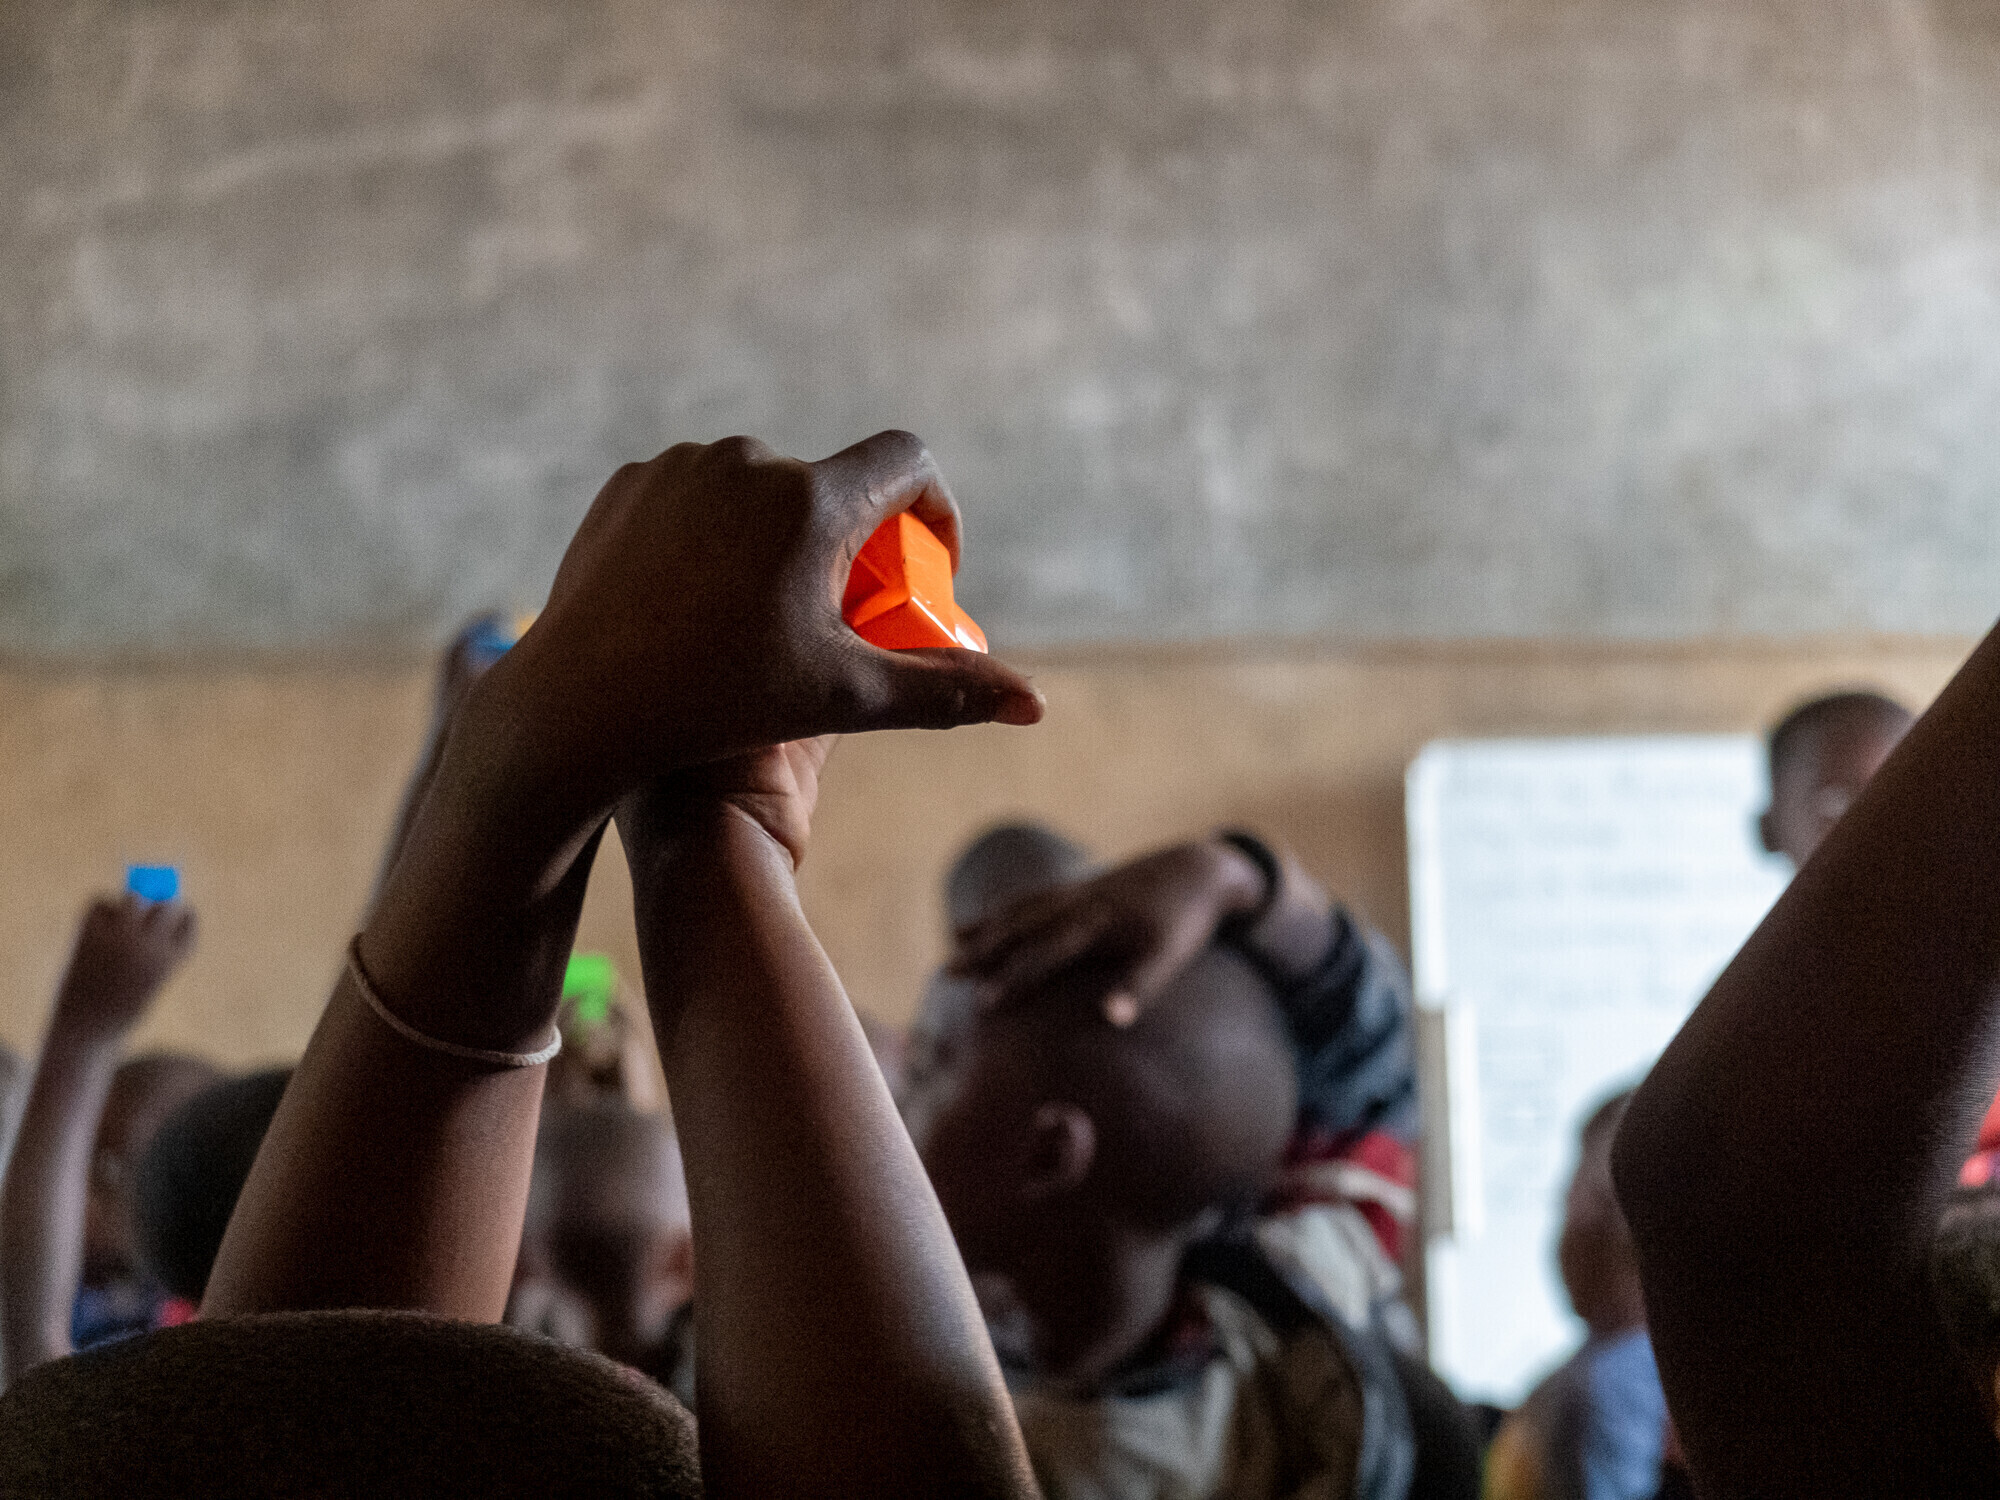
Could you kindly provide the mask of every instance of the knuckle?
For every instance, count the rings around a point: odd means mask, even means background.
[[[760,440],[748,435],[738,434],[721,439],[707,446],[703,456],[711,466],[738,469],[752,468],[769,461],[773,456],[772,450]]]
[[[913,433],[903,429],[889,429],[877,435],[874,441],[889,453],[913,465],[928,465],[932,462],[929,450],[922,440]]]

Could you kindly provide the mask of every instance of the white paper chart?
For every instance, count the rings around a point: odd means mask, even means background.
[[[1762,743],[1744,735],[1442,742],[1426,747],[1408,772],[1414,965],[1422,1026],[1433,1221],[1426,1266],[1432,1360],[1463,1396],[1511,1405],[1582,1339],[1555,1270],[1554,1247],[1578,1129],[1588,1110],[1613,1090],[1637,1081],[1782,889],[1789,868],[1757,847],[1753,822],[1767,795]]]

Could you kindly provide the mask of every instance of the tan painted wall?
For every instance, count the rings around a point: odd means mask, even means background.
[[[843,745],[829,772],[803,895],[858,1004],[886,1018],[903,1019],[943,945],[935,883],[955,847],[986,822],[1033,812],[1112,855],[1223,822],[1247,822],[1287,842],[1401,942],[1406,938],[1401,774],[1422,743],[1441,736],[1756,729],[1802,694],[1831,684],[1878,683],[1914,702],[1928,701],[1970,645],[1964,640],[1878,639],[1676,646],[1433,645],[1348,651],[1243,648],[1171,653],[1106,651],[1042,659],[1037,672],[1052,709],[1043,727],[882,736]],[[173,859],[204,919],[199,953],[142,1032],[141,1042],[196,1047],[232,1064],[292,1056],[302,1046],[372,878],[377,852],[425,723],[428,673],[420,667],[300,667],[77,673],[0,669],[0,976],[0,1038],[22,1047],[35,1040],[79,904],[93,888],[117,883],[127,860]],[[612,951],[636,977],[622,860],[608,853],[587,908],[582,943]]]

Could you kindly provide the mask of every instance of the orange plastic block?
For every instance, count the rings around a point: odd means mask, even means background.
[[[921,521],[906,512],[889,519],[869,539],[856,559],[842,602],[843,617],[858,634],[875,645],[895,650],[929,647],[959,647],[985,652],[988,648],[982,630],[954,601],[951,558],[943,542]]]

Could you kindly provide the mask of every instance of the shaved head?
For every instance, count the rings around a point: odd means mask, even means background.
[[[87,1283],[95,1285],[133,1273],[140,1263],[133,1213],[133,1189],[141,1159],[160,1127],[175,1110],[222,1077],[218,1069],[201,1059],[175,1053],[154,1053],[127,1060],[115,1072],[95,1138],[89,1194],[86,1200],[84,1270]]]
[[[1766,848],[1802,866],[1860,793],[1911,725],[1914,717],[1907,709],[1876,692],[1854,691],[1821,696],[1797,707],[1772,730],[1768,744],[1772,801],[1760,824]]]
[[[617,1104],[553,1111],[538,1134],[529,1216],[530,1231],[540,1231],[557,1221],[603,1226],[687,1219],[687,1197],[677,1144],[662,1118]]]
[[[665,1380],[666,1339],[673,1316],[692,1294],[693,1252],[688,1196],[678,1145],[663,1118],[610,1103],[550,1111],[540,1129],[511,1321],[599,1351]]]
[[[983,1166],[998,1140],[1030,1130],[1037,1109],[1054,1104],[1073,1106],[1088,1116],[1094,1131],[1091,1160],[1079,1194],[1139,1227],[1162,1232],[1186,1224],[1211,1209],[1247,1205],[1265,1187],[1279,1162],[1296,1112],[1296,1077],[1290,1046],[1275,1002],[1261,977],[1234,952],[1212,947],[1179,975],[1130,1028],[1110,1026],[1085,987],[980,1014],[962,985],[935,996],[916,1045],[927,1071],[913,1086],[912,1129],[951,1212],[955,1202],[973,1219],[1006,1212],[1004,1203],[978,1201],[1008,1192],[1003,1177]]]

